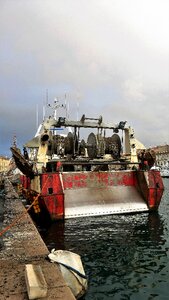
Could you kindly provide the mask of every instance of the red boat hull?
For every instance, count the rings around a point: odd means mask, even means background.
[[[48,212],[52,220],[77,217],[92,216],[110,214],[129,213],[145,211],[153,211],[157,210],[161,200],[164,188],[162,179],[159,171],[126,170],[126,171],[81,172],[66,172],[44,173],[36,175],[31,180],[25,176],[21,176],[21,180],[25,197],[32,202],[37,197],[39,206],[38,210],[36,202],[36,210],[39,214],[42,204]]]

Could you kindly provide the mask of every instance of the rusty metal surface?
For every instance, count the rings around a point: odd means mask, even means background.
[[[102,172],[72,172],[63,173],[62,176],[63,182],[63,186],[65,190],[70,189],[78,189],[86,187],[87,188],[105,188],[113,186],[133,186],[135,185],[136,175],[134,171],[116,171],[108,172],[104,171]]]
[[[138,170],[137,177],[138,189],[139,189],[141,194],[143,195],[144,199],[146,199],[148,206],[150,210],[157,210],[161,200],[163,194],[164,188],[163,182],[161,176],[160,177],[160,172],[155,170],[150,170],[152,171],[143,171],[145,172],[140,171],[140,173]]]
[[[87,171],[44,173],[41,176],[41,194],[46,208],[52,219],[69,218],[74,217],[98,215],[140,212],[150,210],[157,210],[160,203],[164,187],[159,172],[151,171],[121,170],[111,171]],[[32,181],[36,181],[36,178]]]

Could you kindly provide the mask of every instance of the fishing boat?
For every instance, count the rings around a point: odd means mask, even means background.
[[[22,195],[31,203],[34,203],[33,207],[35,213],[40,214],[45,209],[53,220],[68,218],[114,214],[134,213],[157,210],[161,200],[164,188],[162,179],[159,171],[150,169],[155,162],[155,154],[150,150],[146,150],[144,146],[135,138],[135,134],[133,128],[127,125],[127,121],[121,121],[117,124],[113,123],[104,123],[102,116],[95,118],[87,117],[83,114],[80,120],[74,121],[62,116],[58,117],[58,119],[55,114],[44,119],[36,136],[25,144],[23,153],[15,146],[11,147],[12,154],[16,164],[23,174],[20,179]],[[82,130],[85,130],[84,137],[80,135]],[[62,129],[67,131],[66,135]]]

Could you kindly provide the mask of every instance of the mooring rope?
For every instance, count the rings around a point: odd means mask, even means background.
[[[84,274],[83,274],[76,269],[68,265],[58,261],[53,261],[63,266],[69,270],[75,273],[79,276],[83,278],[83,279],[87,279],[87,276]]]

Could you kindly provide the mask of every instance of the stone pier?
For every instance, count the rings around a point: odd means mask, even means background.
[[[0,228],[0,232],[16,219],[22,215],[21,219],[5,233],[0,237],[1,241],[0,256],[0,300],[29,300],[28,296],[25,275],[25,265],[29,264],[38,265],[40,266],[45,278],[47,285],[47,296],[41,299],[47,300],[45,299],[51,300],[55,299],[60,300],[73,300],[75,299],[71,291],[65,282],[57,265],[51,263],[46,259],[49,252],[38,232],[32,220],[27,212],[24,215],[25,208],[14,189],[10,181],[6,177],[5,182],[5,194],[4,215],[2,228]]]

